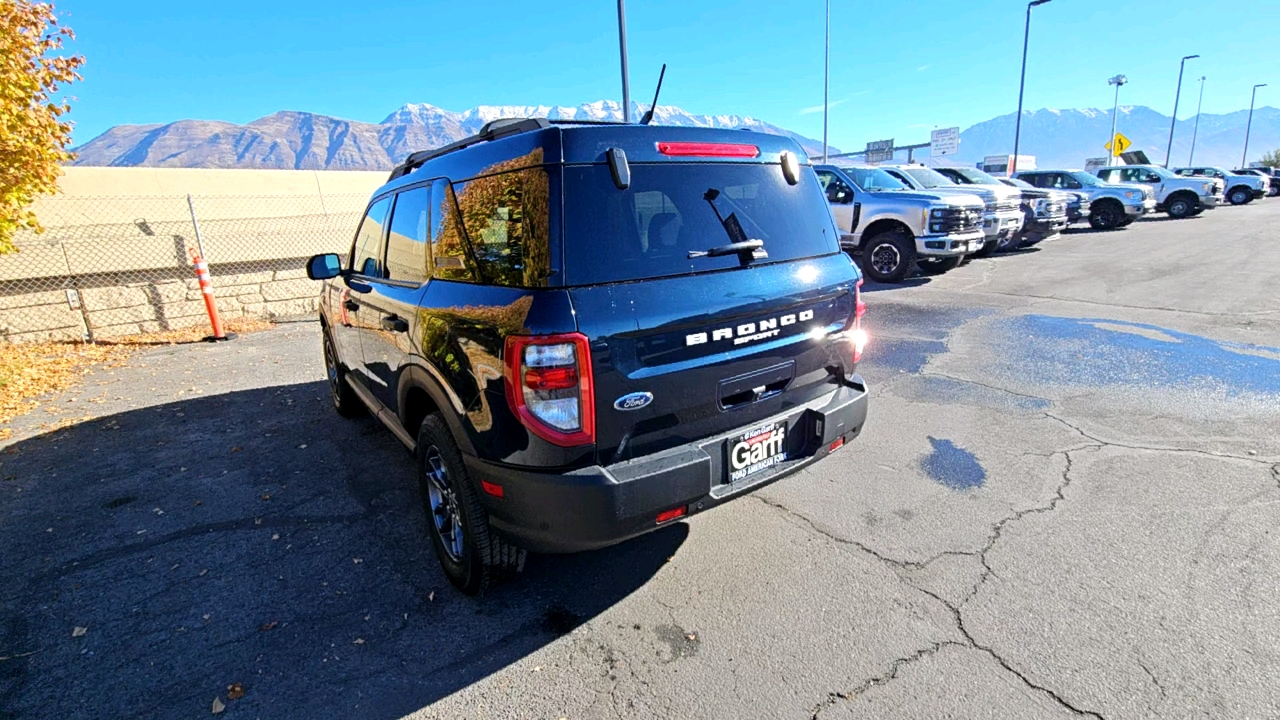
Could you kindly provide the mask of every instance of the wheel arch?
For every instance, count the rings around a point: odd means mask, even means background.
[[[864,246],[867,241],[880,233],[898,230],[905,233],[909,239],[914,240],[915,235],[904,221],[896,218],[880,218],[871,223],[862,231],[861,238],[861,245]]]
[[[439,411],[460,449],[464,454],[475,455],[476,451],[469,428],[464,425],[465,411],[456,395],[448,391],[419,358],[418,362],[408,365],[402,373],[397,395],[398,420],[407,432],[415,439],[423,420],[432,413]]]

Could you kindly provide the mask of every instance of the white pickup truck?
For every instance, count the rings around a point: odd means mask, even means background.
[[[1219,203],[1222,192],[1222,185],[1208,178],[1181,177],[1160,166],[1154,165],[1127,165],[1097,168],[1095,172],[1100,179],[1108,182],[1146,186],[1154,192],[1156,201],[1156,211],[1164,211],[1172,218],[1184,218],[1194,216],[1208,209],[1214,209]]]

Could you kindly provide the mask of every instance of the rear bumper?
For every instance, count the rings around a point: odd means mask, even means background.
[[[504,498],[481,494],[494,529],[531,551],[547,553],[577,552],[608,546],[658,528],[657,514],[683,507],[689,515],[706,510],[763,486],[825,457],[835,440],[851,441],[861,432],[868,410],[868,389],[857,375],[829,395],[765,420],[655,454],[606,467],[593,466],[561,474],[540,472],[496,464],[465,455],[464,459],[473,480],[483,479],[503,486]],[[787,459],[771,469],[732,484],[726,482],[725,442],[748,428],[776,421],[787,422]]]

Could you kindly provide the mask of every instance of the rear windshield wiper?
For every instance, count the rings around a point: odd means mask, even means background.
[[[731,213],[727,216],[722,216],[714,201],[722,194],[712,187],[705,192],[703,198],[708,203],[732,242],[727,245],[713,247],[705,251],[689,251],[687,257],[691,259],[701,257],[717,257],[737,254],[744,265],[754,260],[766,259],[768,254],[763,247],[763,240],[748,238],[736,216],[736,213]]]
[[[712,247],[705,251],[689,251],[687,257],[691,259],[703,257],[717,257],[737,254],[744,263],[753,260],[767,259],[768,253],[764,249],[763,239],[750,239],[742,241],[736,242],[721,246]]]

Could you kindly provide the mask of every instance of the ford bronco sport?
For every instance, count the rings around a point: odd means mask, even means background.
[[[558,124],[531,119],[494,121],[471,139],[410,155],[372,197],[348,255],[318,255],[308,262],[308,276],[320,280],[323,349],[332,403],[343,416],[368,410],[414,453],[433,547],[448,579],[472,595],[522,566],[526,552],[573,552],[611,545],[728,501],[827,456],[858,436],[866,419],[869,390],[855,370],[867,336],[861,329],[860,273],[842,250],[822,189],[802,149],[789,138],[739,131],[610,124]]]

